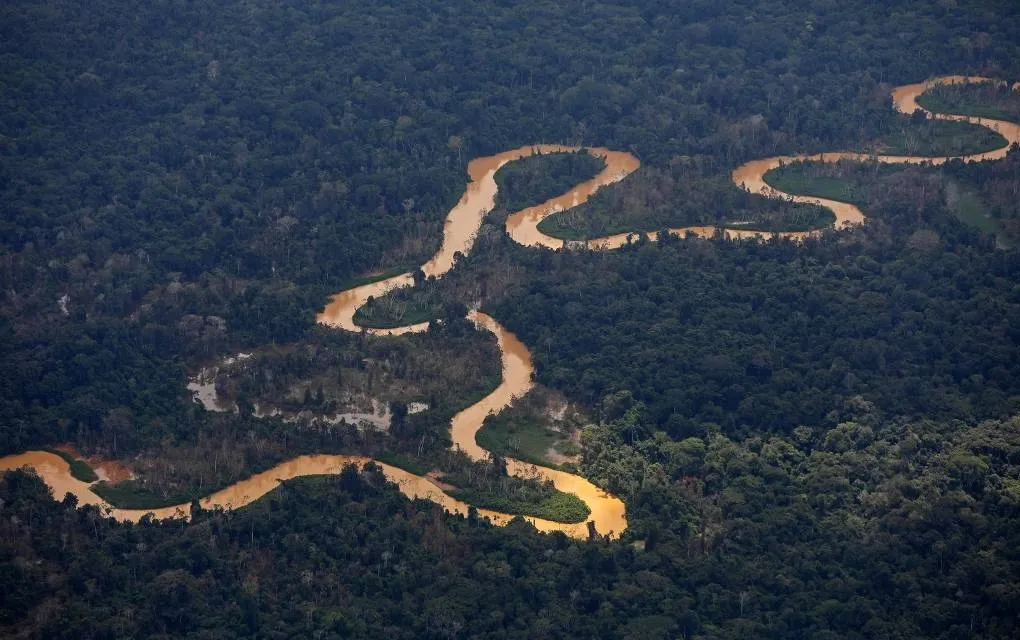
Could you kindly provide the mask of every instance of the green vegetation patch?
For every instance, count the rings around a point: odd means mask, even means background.
[[[585,240],[623,233],[637,234],[694,226],[718,226],[767,231],[802,231],[826,227],[833,222],[832,213],[822,207],[792,203],[779,199],[764,198],[735,187],[728,174],[722,175],[719,167],[704,159],[680,159],[667,168],[645,165],[622,181],[599,190],[587,203],[549,216],[539,223],[538,229],[547,235],[566,240]]]
[[[441,473],[441,481],[456,488],[446,491],[449,495],[478,508],[490,509],[513,515],[533,516],[564,523],[576,523],[585,521],[590,513],[588,506],[574,494],[556,490],[550,481],[506,475],[502,460],[496,457],[487,461],[471,461],[463,452],[447,450],[420,457],[398,452],[382,452],[372,456],[379,461],[423,477],[433,469]],[[553,466],[541,458],[529,461],[546,466]]]
[[[418,457],[413,455],[393,452],[383,452],[372,456],[379,461],[402,469],[419,476],[424,476],[433,469],[439,469],[442,474],[442,481],[458,488],[446,492],[450,495],[472,506],[494,510],[513,515],[533,516],[564,523],[576,523],[585,521],[590,513],[588,506],[574,494],[560,491],[552,487],[551,482],[537,482],[533,479],[502,475],[488,462],[471,462],[462,452],[444,451],[433,455]],[[546,461],[538,459],[529,461],[546,466],[553,466]]]
[[[360,326],[368,328],[393,328],[430,321],[441,317],[442,310],[438,300],[433,304],[426,303],[423,307],[414,308],[393,294],[384,299],[391,302],[373,301],[359,308],[354,315],[354,321]]]
[[[97,495],[114,507],[126,509],[154,509],[187,503],[194,499],[204,497],[213,492],[216,488],[209,488],[201,491],[195,490],[187,490],[169,494],[158,493],[146,487],[140,481],[131,480],[111,485],[101,481],[91,488]]]
[[[547,451],[555,446],[560,439],[555,431],[533,421],[518,421],[507,415],[508,411],[504,411],[497,415],[487,417],[482,427],[476,434],[476,442],[485,449],[501,455],[509,456],[543,466],[554,466],[545,457]]]
[[[820,174],[816,164],[796,163],[774,169],[766,173],[764,177],[767,184],[786,193],[824,198],[864,206],[867,201],[867,193],[862,187],[842,178],[829,175]]]
[[[767,233],[777,233],[809,231],[831,227],[835,221],[835,216],[829,209],[814,205],[796,205],[792,211],[782,218],[764,216],[736,222],[723,222],[722,227],[728,229],[766,232]]]
[[[408,263],[391,267],[379,272],[350,279],[343,284],[338,290],[342,292],[349,289],[380,281],[406,273],[411,272],[419,266],[417,265]]]
[[[768,184],[787,193],[825,198],[854,204],[866,209],[880,207],[890,188],[895,188],[896,175],[908,171],[922,171],[922,168],[843,161],[838,163],[800,162],[779,167],[766,173],[765,179]],[[982,232],[995,235],[999,246],[1006,248],[1014,245],[1001,220],[996,218],[991,207],[966,180],[952,177],[954,173],[967,169],[966,165],[958,163],[938,171],[945,177],[940,184],[944,191],[946,211],[962,222]]]
[[[918,104],[932,112],[992,118],[1020,123],[1020,91],[1013,90],[1007,83],[981,83],[961,85],[937,85],[919,96],[917,100]]]
[[[369,298],[365,304],[356,311],[353,317],[355,322],[361,326],[372,328],[392,328],[431,321],[443,317],[443,301],[439,287],[439,281],[434,277],[426,278],[420,269],[413,270],[414,285],[397,288],[378,298]]]
[[[1010,248],[1015,245],[1004,231],[999,221],[989,215],[989,209],[987,205],[979,195],[973,191],[952,181],[947,184],[947,194],[949,194],[949,204],[954,216],[962,222],[983,232],[995,235],[997,244],[1002,248]]]
[[[70,474],[76,479],[83,482],[90,483],[94,482],[100,478],[85,460],[79,459],[61,450],[47,448],[45,450],[58,456],[65,460],[70,466]]]
[[[547,217],[538,224],[537,229],[547,235],[557,238],[573,241],[582,241],[598,237],[623,233],[633,232],[635,236],[657,230],[654,225],[646,224],[637,228],[611,221],[607,221],[602,227],[603,231],[594,231],[590,225],[577,226],[576,217],[568,217],[564,211]]]
[[[532,516],[563,523],[573,524],[585,521],[590,514],[590,510],[586,504],[574,494],[555,490],[539,502],[529,502],[474,489],[460,489],[449,493],[454,497],[478,508],[485,508],[515,515]]]
[[[88,483],[92,483],[99,479],[98,476],[88,463],[83,460],[74,460],[70,462],[70,472],[73,477],[81,481]]]
[[[573,472],[573,461],[567,461],[557,464],[560,456],[577,456],[581,451],[571,436],[591,421],[561,395],[542,385],[537,385],[530,392],[496,415],[487,416],[481,428],[476,434],[476,442],[485,449],[501,456],[508,456],[542,466],[558,468]],[[554,450],[557,455],[550,456],[550,450]]]
[[[373,457],[380,462],[399,468],[419,476],[425,476],[433,467],[430,461],[425,461],[420,458],[412,458],[407,454],[392,452],[380,452]]]
[[[499,189],[495,206],[507,212],[512,212],[536,205],[565,193],[575,186],[596,176],[605,166],[605,161],[584,151],[568,153],[537,154],[506,165],[496,173],[495,179]]]
[[[739,223],[723,221],[719,227],[773,233],[807,231],[829,227],[835,222],[835,216],[826,208],[810,205],[793,205],[791,212],[781,217],[766,215],[756,216],[738,221]],[[659,232],[671,228],[680,228],[690,226],[699,226],[698,223],[679,223],[675,225],[657,225],[643,224],[635,228],[622,224],[609,222],[602,227],[604,231],[594,232],[589,229],[573,227],[571,222],[563,213],[549,216],[538,225],[538,229],[548,235],[570,241],[583,241],[601,237],[623,233],[631,233],[634,241],[651,232]]]
[[[882,138],[869,150],[886,155],[945,156],[967,155],[997,149],[1007,145],[1008,141],[1000,134],[980,125],[964,122],[927,119],[918,116],[913,118],[898,131]]]

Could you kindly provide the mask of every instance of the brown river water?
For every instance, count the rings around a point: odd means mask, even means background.
[[[454,266],[454,252],[469,253],[484,215],[494,207],[497,190],[494,174],[505,164],[534,154],[575,151],[579,148],[561,145],[533,145],[474,160],[468,166],[470,181],[460,202],[448,213],[441,250],[421,268],[427,276],[441,277]],[[570,244],[540,232],[537,227],[544,218],[583,203],[602,187],[621,180],[640,167],[640,161],[630,153],[590,147],[587,152],[604,159],[607,166],[595,177],[578,185],[563,195],[508,216],[507,233],[521,245],[555,248],[585,246],[596,249],[615,249],[628,243],[633,234],[624,233]],[[494,319],[478,311],[470,316],[478,327],[495,333],[502,356],[502,382],[491,394],[455,415],[451,425],[453,443],[474,459],[484,459],[488,454],[474,439],[486,416],[500,411],[532,389],[533,364],[528,348]],[[765,183],[764,174],[782,164],[807,160],[833,162],[843,159],[939,165],[953,157],[894,156],[839,152],[808,155],[780,156],[746,162],[731,173],[734,184],[750,191],[828,207],[835,212],[837,230],[861,223],[866,218],[860,209],[847,203],[781,192]],[[360,455],[301,455],[201,499],[202,507],[238,508],[260,498],[277,486],[280,481],[302,476],[336,473],[345,464],[363,465],[370,460]],[[35,451],[0,458],[0,470],[26,466],[34,468],[59,499],[68,491],[78,497],[80,504],[102,504],[115,518],[136,521],[149,512],[157,518],[188,514],[188,504],[147,510],[109,508],[88,486],[70,476],[68,463],[54,454]],[[601,533],[619,534],[628,526],[623,502],[582,478],[583,477],[507,458],[508,473],[551,480],[558,489],[575,494],[591,508],[590,520]],[[335,294],[316,320],[320,323],[349,331],[365,331],[379,336],[425,331],[427,323],[389,329],[364,329],[353,321],[354,312],[370,298],[381,296],[396,288],[414,285],[410,272]],[[466,514],[468,505],[444,493],[437,482],[380,462],[376,462],[406,496],[430,499],[453,513]],[[898,87],[892,93],[894,108],[909,115],[919,108],[915,98],[935,83],[989,82],[984,78],[946,76],[932,81]],[[929,113],[930,117],[951,120],[966,120],[997,130],[1011,144],[1020,143],[1020,125],[992,119]],[[587,536],[587,523],[570,525],[528,517],[541,531],[561,531],[573,537]],[[712,226],[693,226],[670,229],[672,233],[710,237],[720,230]],[[1004,157],[1009,147],[959,157],[968,161],[994,160]],[[731,238],[757,238],[771,234],[741,229],[722,229]],[[498,524],[505,524],[512,516],[480,508],[478,513]],[[819,232],[788,232],[779,235],[799,239]],[[646,234],[654,241],[657,233]]]

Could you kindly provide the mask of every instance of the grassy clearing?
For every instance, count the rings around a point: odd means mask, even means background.
[[[985,208],[980,198],[971,192],[965,191],[960,194],[953,212],[960,220],[977,228],[983,232],[988,233],[998,234],[1000,231],[999,227],[993,219],[985,215]]]
[[[808,175],[806,165],[800,164],[793,164],[768,171],[764,177],[766,183],[775,188],[790,194],[803,195],[830,199],[862,206],[867,204],[867,194],[863,189],[846,180],[835,177]]]
[[[546,452],[557,444],[560,438],[556,432],[533,421],[514,421],[502,414],[488,417],[476,435],[476,442],[485,449],[503,456],[508,456],[543,466],[558,467],[545,458]]]
[[[487,488],[472,487],[452,489],[448,494],[474,507],[490,509],[514,515],[533,516],[564,523],[572,523],[583,522],[590,513],[590,508],[575,495],[547,487],[536,490],[543,498],[535,500],[536,488],[524,492],[528,497],[518,499],[499,489],[497,482]],[[440,460],[428,460],[412,458],[405,455],[386,452],[375,456],[376,460],[402,469],[419,476],[423,476],[434,468],[441,466]],[[547,466],[554,466],[545,461],[529,460]],[[456,479],[448,476],[443,479],[457,483]]]
[[[577,152],[542,154],[530,156],[504,166],[495,174],[494,178],[498,186],[496,208],[508,212],[516,211],[539,204],[564,193],[581,183],[592,178],[605,168],[605,161],[582,151]]]
[[[890,155],[941,156],[948,155],[952,156],[978,153],[1000,148],[1006,145],[1008,141],[1000,134],[980,125],[956,121],[930,120],[905,124],[901,130],[878,141],[876,149],[868,150]]]
[[[215,491],[216,487],[200,492],[195,491],[191,492],[185,491],[175,494],[165,495],[156,493],[135,481],[126,481],[112,486],[102,481],[93,486],[93,491],[112,506],[125,509],[154,509],[188,503],[194,499],[203,497]]]
[[[951,188],[954,195],[950,202],[953,213],[961,222],[974,227],[982,232],[995,235],[997,243],[1000,247],[1007,249],[1012,248],[1013,243],[1009,241],[998,221],[987,214],[987,207],[978,195],[972,191],[968,190],[953,182]]]
[[[933,112],[998,119],[1020,123],[1020,91],[1013,91],[1007,84],[981,83],[964,85],[939,85],[918,96],[917,102],[923,107]]]
[[[833,168],[804,164],[792,164],[772,170],[765,175],[766,182],[771,186],[789,193],[819,197],[842,201],[866,207],[868,203],[867,188],[853,181],[822,173]],[[960,221],[983,232],[995,235],[1000,246],[1009,249],[1013,244],[1008,241],[998,221],[988,215],[987,206],[977,194],[954,181],[950,180],[946,186],[949,208]]]
[[[939,113],[988,118],[1016,122],[1020,123],[1020,114],[1007,108],[1002,108],[990,105],[973,103],[957,103],[926,93],[918,97],[917,101],[919,105],[932,112]]]

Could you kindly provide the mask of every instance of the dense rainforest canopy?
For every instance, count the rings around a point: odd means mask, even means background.
[[[0,634],[33,637],[254,637],[1011,638],[1020,633],[1020,442],[1020,252],[1020,153],[994,163],[901,169],[868,165],[784,168],[770,179],[862,204],[868,224],[799,244],[674,238],[609,252],[528,250],[505,238],[502,217],[592,175],[599,167],[587,155],[532,158],[503,169],[500,201],[478,234],[477,245],[445,279],[374,302],[367,320],[440,319],[426,335],[378,340],[314,326],[329,294],[379,274],[413,270],[438,248],[445,214],[461,195],[471,158],[540,141],[627,150],[642,159],[639,172],[549,225],[565,238],[729,220],[787,229],[825,224],[827,212],[747,194],[730,183],[729,172],[742,161],[783,153],[885,148],[922,152],[994,144],[978,127],[914,121],[890,109],[890,88],[948,72],[1020,80],[1020,7],[1008,0],[796,1],[792,0],[383,2],[160,1],[144,3],[11,0],[0,10],[0,455],[69,442],[88,455],[125,460],[140,476],[105,495],[144,505],[190,499],[303,452],[358,452],[470,482],[481,503],[552,501],[547,488],[503,479],[489,466],[448,452],[450,416],[496,385],[499,369],[492,338],[462,320],[467,307],[478,303],[530,346],[544,394],[560,394],[590,424],[567,435],[544,428],[541,407],[491,421],[492,429],[535,429],[573,454],[566,464],[625,500],[631,527],[618,542],[539,534],[522,520],[500,529],[401,497],[374,469],[287,483],[261,502],[230,513],[196,513],[195,522],[120,524],[47,493],[38,479],[21,472],[0,478]],[[386,434],[255,416],[255,400],[313,412],[355,397],[383,398],[394,421]],[[213,414],[192,403],[187,374],[241,349],[253,353],[252,364],[216,381],[237,399],[238,412]],[[993,87],[933,91],[922,103],[953,112],[1017,120],[1018,91]]]

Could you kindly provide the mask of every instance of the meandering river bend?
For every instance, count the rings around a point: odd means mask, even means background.
[[[800,161],[835,162],[842,159],[890,163],[939,164],[957,158],[970,162],[1004,158],[1011,144],[1020,144],[1020,125],[998,120],[926,112],[932,118],[970,121],[995,130],[1008,141],[1008,145],[991,151],[961,156],[894,156],[841,152],[771,157],[748,162],[732,171],[733,183],[752,192],[825,206],[835,212],[837,230],[864,222],[865,216],[858,207],[843,202],[782,192],[765,183],[765,173],[783,164]],[[460,202],[447,214],[441,250],[421,268],[427,276],[441,277],[453,267],[455,252],[468,253],[485,214],[494,207],[497,190],[494,174],[505,164],[534,154],[578,151],[577,147],[558,145],[533,145],[474,160],[468,166],[470,181]],[[624,179],[641,165],[631,153],[589,147],[586,152],[605,159],[605,167],[597,176],[572,188],[566,194],[508,216],[506,229],[511,238],[522,245],[556,248],[580,246],[608,250],[627,245],[633,234],[619,234],[570,244],[538,231],[538,224],[546,217],[583,203],[602,187]],[[470,314],[476,325],[495,334],[502,357],[502,381],[496,389],[480,401],[457,414],[451,422],[452,442],[475,460],[489,455],[474,438],[487,414],[498,412],[531,390],[534,369],[529,349],[494,319],[480,311]],[[530,517],[526,518],[542,531],[561,531],[573,537],[586,537],[590,521],[600,533],[619,535],[627,526],[624,502],[576,475],[508,458],[508,473],[550,479],[558,489],[578,495],[592,511],[586,523],[566,524]],[[336,473],[345,464],[363,465],[371,459],[352,455],[306,455],[297,457],[205,497],[199,503],[204,507],[238,508],[258,499],[278,486],[280,481],[302,476]],[[67,461],[51,453],[36,451],[0,458],[0,470],[31,466],[59,498],[69,491],[77,497],[80,504],[96,504],[110,509],[111,516],[136,522],[149,512],[158,518],[188,514],[188,504],[154,509],[121,509],[109,507],[86,483],[72,478]],[[365,329],[354,323],[354,313],[371,297],[378,297],[396,288],[413,285],[412,274],[407,273],[337,293],[317,318],[319,323],[350,331],[366,331],[377,336],[426,331],[427,323],[388,329]],[[445,493],[434,481],[377,461],[388,479],[396,483],[406,496],[430,499],[451,512],[465,514],[469,506]],[[897,87],[892,94],[894,108],[908,115],[920,108],[915,99],[935,83],[993,82],[986,78],[946,76],[927,82]],[[670,229],[671,233],[710,237],[720,230],[712,226],[692,226]],[[723,228],[729,238],[757,238],[769,234],[743,229]],[[513,516],[481,508],[479,514],[503,525]],[[784,237],[801,239],[821,231],[779,233]],[[657,233],[646,234],[655,241]]]

